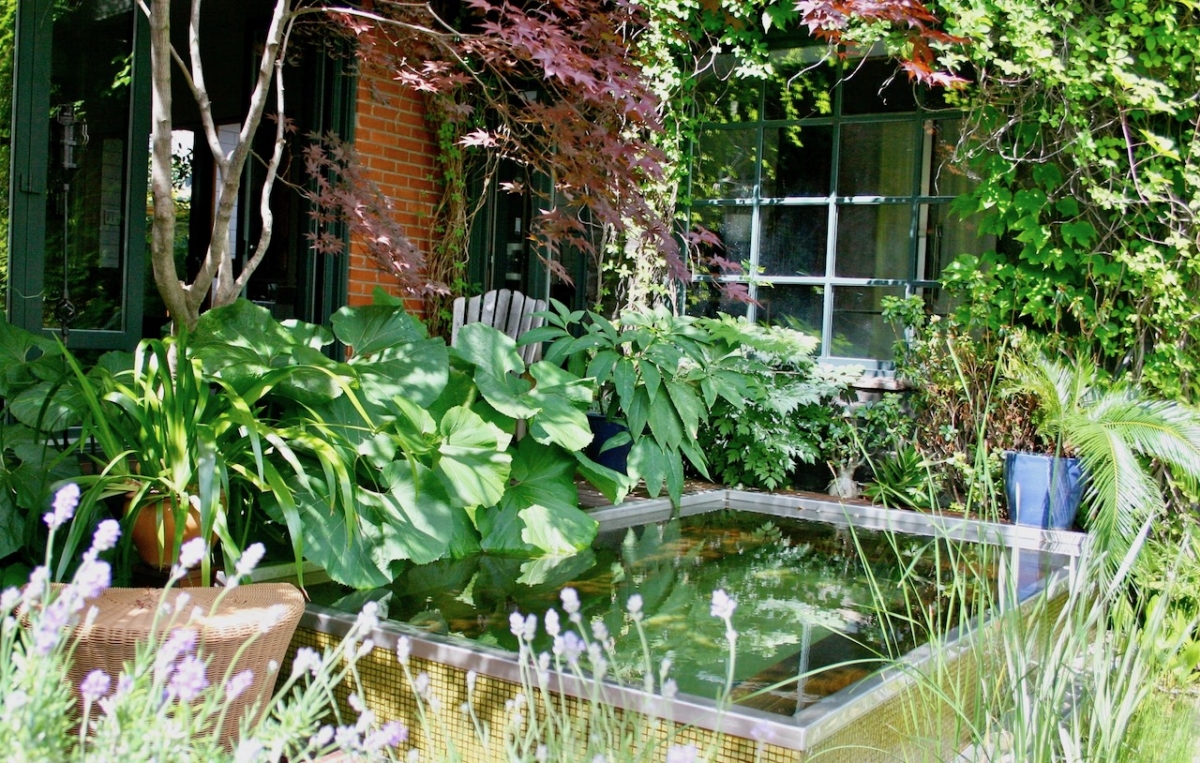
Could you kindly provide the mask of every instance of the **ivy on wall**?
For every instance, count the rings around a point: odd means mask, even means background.
[[[1200,103],[1196,55],[1200,48],[1200,18],[1191,4],[1169,0],[1092,2],[1031,0],[946,0],[940,4],[949,30],[970,41],[955,52],[977,72],[976,84],[961,95],[971,114],[969,153],[980,182],[973,196],[959,200],[960,212],[988,214],[990,227],[1005,243],[981,259],[962,258],[944,275],[946,282],[988,306],[993,327],[1020,323],[1039,330],[1053,343],[1093,356],[1111,371],[1129,375],[1165,395],[1197,400],[1200,389],[1200,224]]]

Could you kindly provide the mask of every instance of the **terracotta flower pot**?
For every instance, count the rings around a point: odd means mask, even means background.
[[[175,563],[176,555],[172,552],[176,530],[175,516],[169,498],[159,497],[143,503],[135,519],[130,533],[132,541],[142,560],[147,564],[157,569],[167,569]],[[201,536],[201,521],[199,511],[195,505],[189,505],[182,541],[184,543]],[[132,510],[132,495],[126,501],[126,515]],[[161,509],[161,522],[159,515]]]

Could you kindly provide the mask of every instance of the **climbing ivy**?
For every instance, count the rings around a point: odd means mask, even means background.
[[[1128,374],[1161,393],[1196,400],[1200,391],[1200,252],[1200,132],[1200,77],[1195,56],[1200,49],[1200,20],[1192,3],[1169,0],[942,0],[947,30],[970,41],[954,52],[977,71],[976,83],[961,95],[971,114],[963,155],[972,157],[979,183],[973,195],[958,202],[960,213],[984,213],[1002,245],[980,258],[963,257],[944,275],[947,284],[969,295],[968,304],[987,304],[993,326],[1023,324],[1041,331],[1053,343],[1092,355],[1114,372]]]

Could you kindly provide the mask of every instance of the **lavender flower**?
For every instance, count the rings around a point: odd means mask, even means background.
[[[662,696],[667,699],[672,699],[677,695],[678,689],[676,681],[673,679],[668,679],[662,683]]]
[[[521,638],[524,632],[524,620],[520,613],[514,611],[509,615],[510,631],[516,637]]]
[[[578,613],[580,608],[580,603],[577,592],[572,588],[565,588],[560,592],[560,596],[564,609],[568,615],[574,615]]]
[[[227,701],[233,701],[252,686],[254,678],[252,670],[245,670],[233,676],[226,684],[225,691],[225,696]]]
[[[80,685],[80,693],[86,704],[90,704],[96,701],[108,693],[111,684],[111,680],[107,673],[99,669],[90,671]]]
[[[265,553],[265,548],[262,543],[254,543],[245,550],[237,562],[234,575],[229,577],[226,583],[227,587],[236,587],[242,578],[247,578],[262,560]]]
[[[723,589],[718,589],[712,593],[711,616],[729,621],[736,606],[736,601],[729,597]]]
[[[402,636],[397,641],[396,650],[398,662],[402,665],[407,667],[411,653],[411,639],[407,636]]]
[[[292,676],[298,676],[308,672],[315,676],[319,672],[323,665],[323,660],[320,654],[313,649],[308,647],[303,647],[298,649],[292,664]]]
[[[11,587],[4,590],[0,597],[0,613],[7,613],[14,609],[20,598],[20,590],[14,587]]]
[[[78,596],[83,600],[92,599],[98,596],[111,585],[111,568],[107,562],[86,556],[76,572],[73,581]]]
[[[235,752],[234,763],[253,763],[259,760],[263,751],[264,747],[262,742],[252,738],[241,740]]]
[[[178,561],[173,576],[181,577],[184,572],[197,566],[203,559],[207,552],[207,546],[203,538],[195,538],[183,544],[180,550]]]
[[[34,653],[42,656],[47,656],[56,648],[70,619],[71,612],[69,598],[64,596],[57,599],[44,609],[34,629]]]
[[[374,631],[378,627],[379,623],[378,613],[379,607],[378,602],[374,601],[368,601],[363,607],[356,620],[355,629],[355,633],[369,633]]]
[[[693,763],[697,760],[698,749],[695,744],[688,744],[686,745],[673,745],[668,749],[666,757],[666,763]]]
[[[99,523],[93,536],[93,540],[91,550],[97,554],[108,550],[114,547],[119,539],[121,534],[120,525],[118,521],[113,519],[108,519]]]
[[[550,608],[544,616],[544,626],[548,635],[552,637],[557,637],[561,631],[560,619],[556,609]]]
[[[169,673],[176,660],[182,655],[189,654],[194,650],[197,638],[196,631],[189,629],[176,629],[171,634],[158,652],[155,659],[155,672],[161,674]]]
[[[643,600],[640,594],[632,594],[627,601],[627,610],[628,612],[634,620],[640,620],[642,614]]]
[[[52,532],[56,530],[72,518],[80,497],[80,490],[77,484],[71,483],[59,489],[55,495],[52,506],[52,511],[45,514],[42,518]]]
[[[189,655],[180,660],[168,685],[168,694],[184,702],[190,702],[199,696],[208,685],[206,673],[206,666],[203,660],[193,655]]]
[[[395,748],[408,739],[408,730],[404,725],[396,721],[390,721],[381,728],[368,735],[362,744],[368,753],[373,753],[385,748]]]
[[[561,639],[561,650],[562,654],[570,665],[576,665],[580,656],[586,648],[584,643],[574,631],[567,631]],[[554,644],[556,649],[560,646],[558,638]]]

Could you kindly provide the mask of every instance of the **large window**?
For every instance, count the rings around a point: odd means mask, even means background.
[[[821,338],[821,356],[867,362],[891,358],[895,332],[881,318],[882,297],[921,294],[932,300],[942,267],[960,253],[985,249],[972,221],[963,221],[949,212],[949,202],[970,187],[966,176],[949,162],[958,138],[958,117],[916,88],[888,60],[870,59],[831,65],[812,60],[811,49],[796,48],[773,55],[774,74],[765,80],[725,77],[718,71],[700,86],[705,119],[694,145],[691,176],[692,222],[720,236],[724,258],[745,264],[744,273],[724,279],[745,282],[756,304],[711,301],[700,304],[699,309],[717,308],[764,322],[794,324]]]

